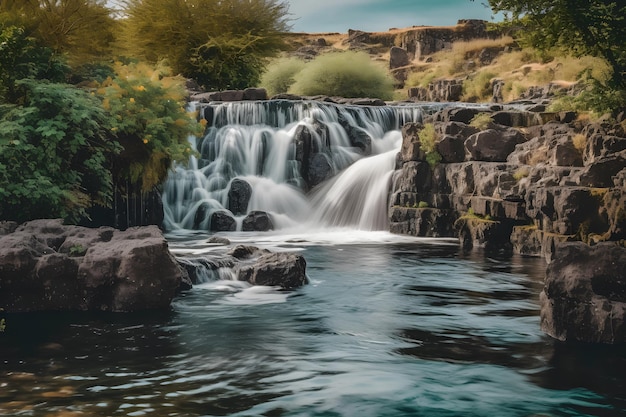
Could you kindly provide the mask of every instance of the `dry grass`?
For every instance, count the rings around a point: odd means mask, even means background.
[[[576,149],[582,154],[584,151],[586,147],[587,141],[587,137],[584,135],[579,133],[575,135],[572,139],[573,144]]]
[[[501,48],[515,44],[513,38],[506,36],[495,39],[477,39],[466,41],[455,42],[452,46],[452,54],[466,58],[474,53],[478,53],[484,49]]]

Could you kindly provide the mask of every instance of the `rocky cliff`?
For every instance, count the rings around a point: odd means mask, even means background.
[[[544,256],[549,260],[557,242],[577,240],[589,243],[626,240],[626,136],[621,126],[607,123],[586,123],[574,120],[575,115],[570,113],[551,115],[520,111],[491,111],[489,124],[480,129],[468,124],[481,111],[469,108],[449,108],[438,113],[432,118],[437,138],[436,149],[441,156],[441,163],[434,166],[429,165],[420,140],[421,125],[411,124],[403,127],[403,145],[398,161],[398,172],[392,192],[389,214],[391,232],[422,236],[459,236],[465,247],[481,246],[528,255]],[[543,124],[545,118],[553,120]]]

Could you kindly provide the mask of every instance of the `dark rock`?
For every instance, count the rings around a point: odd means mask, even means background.
[[[155,226],[132,228],[125,231],[114,230],[109,228],[91,229],[74,226],[63,226],[60,220],[40,220],[23,224],[13,233],[0,237],[0,307],[9,312],[18,312],[52,310],[97,310],[123,312],[167,307],[178,290],[184,274],[167,248],[167,244],[160,230]]]
[[[248,259],[253,257],[257,257],[264,253],[267,253],[267,251],[264,251],[256,247],[243,245],[238,245],[228,251],[227,255],[234,257],[235,259],[242,260]]]
[[[242,267],[239,271],[239,280],[247,281],[253,285],[278,286],[287,289],[299,288],[308,282],[306,275],[306,260],[300,255],[289,253],[272,253],[262,255],[251,265]]]
[[[231,182],[228,194],[228,209],[236,216],[246,214],[249,202],[252,192],[252,188],[248,182],[238,178],[234,178]]]
[[[453,225],[455,220],[452,214],[449,210],[441,210],[434,208],[416,208],[393,206],[390,210],[390,231],[391,233],[425,237],[454,237],[454,232]]]
[[[557,339],[565,341],[576,341],[596,343],[626,343],[626,248],[617,246],[613,243],[602,243],[592,247],[579,242],[571,242],[558,246],[553,260],[547,270],[544,290],[541,294],[541,327],[544,332]]]
[[[430,82],[427,87],[413,87],[408,90],[408,97],[414,101],[441,102],[459,101],[463,92],[462,80],[454,80],[443,79]]]
[[[396,46],[392,46],[390,50],[390,54],[389,69],[395,69],[401,67],[407,66],[410,62],[410,58],[408,53],[406,50]]]
[[[491,221],[469,216],[459,218],[455,224],[455,228],[459,237],[460,243],[464,250],[468,250],[479,247],[489,251],[503,252],[508,252],[512,250],[510,239],[513,224],[510,222],[503,222]]]
[[[535,113],[526,111],[500,111],[492,114],[491,116],[495,123],[506,126],[513,127],[527,127],[535,125],[541,124],[542,122],[541,118]]]
[[[266,231],[273,230],[274,228],[273,222],[271,217],[268,213],[261,211],[251,211],[244,219],[242,225],[242,231]]]
[[[456,136],[446,135],[436,144],[436,151],[440,154],[442,159],[441,162],[446,163],[450,163],[463,162],[465,158],[465,147],[464,143],[466,139],[459,135]]]
[[[423,128],[422,123],[407,123],[402,128],[402,137],[403,139],[400,153],[402,162],[417,161],[425,161],[425,153],[422,149],[419,134]]]
[[[349,104],[360,106],[386,106],[386,102],[384,100],[376,98],[359,98],[357,99],[350,99],[348,103]]]
[[[440,128],[440,133],[443,135],[449,135],[453,136],[458,135],[466,139],[473,134],[478,133],[480,129],[461,122],[447,122],[436,125]]]
[[[515,146],[526,141],[522,134],[516,130],[510,130],[504,132],[488,129],[475,134],[469,137],[465,142],[465,146],[471,156],[472,160],[478,161],[495,162],[505,162],[510,154],[515,150]]]
[[[208,239],[207,239],[206,243],[214,244],[218,245],[222,245],[226,246],[231,244],[230,240],[226,238],[218,236],[213,236]]]
[[[313,187],[332,177],[334,175],[334,171],[329,159],[327,155],[323,153],[316,153],[311,157],[308,173],[308,184]]]
[[[440,122],[459,122],[469,124],[474,117],[478,114],[485,111],[479,109],[473,108],[453,107],[449,107],[439,111],[435,115],[435,121]]]
[[[582,167],[583,165],[582,153],[575,147],[571,139],[566,137],[556,141],[552,151],[553,154],[552,159],[552,165],[561,166]]]
[[[207,97],[208,101],[223,101],[227,102],[238,101],[242,101],[244,98],[244,92],[241,90],[226,90],[224,91],[209,93]]]
[[[268,100],[268,97],[266,89],[262,88],[248,88],[243,91],[243,95],[242,99],[245,100],[259,101],[264,100]]]
[[[269,99],[274,100],[284,100],[301,101],[305,99],[303,97],[298,95],[285,93],[281,93],[273,96]]]
[[[619,137],[600,134],[594,134],[588,137],[584,153],[584,161],[585,165],[589,165],[595,162],[595,161],[619,152],[626,150],[626,138]]]
[[[209,231],[236,231],[236,222],[234,218],[230,214],[223,210],[219,210],[212,213],[211,217]]]
[[[562,111],[564,112],[559,112],[557,115],[556,120],[561,122],[564,123],[570,123],[574,121],[578,116],[577,112],[571,111]]]
[[[592,165],[587,166],[583,172],[581,173],[579,183],[583,186],[601,188],[614,186],[613,178],[626,167],[626,151],[622,151],[622,152],[596,160]]]

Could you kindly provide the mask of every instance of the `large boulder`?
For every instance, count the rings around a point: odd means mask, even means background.
[[[592,247],[579,242],[562,243],[557,247],[555,255],[547,270],[544,290],[541,294],[541,327],[544,332],[557,339],[564,341],[575,341],[599,343],[626,343],[626,248],[618,246],[614,243],[602,243]]]
[[[246,214],[250,198],[252,194],[252,186],[246,181],[235,177],[231,182],[228,194],[228,208],[235,216]]]
[[[402,162],[417,161],[424,161],[426,155],[422,148],[419,134],[424,127],[421,123],[407,123],[402,128],[402,144],[400,153]]]
[[[27,223],[19,227],[12,233],[0,237],[0,307],[9,312],[85,310],[124,312],[151,309],[167,308],[180,287],[184,274],[172,255],[160,230],[155,226],[132,228],[122,231],[106,228],[92,229],[75,226],[64,226],[60,220],[40,220]]]
[[[239,279],[250,283],[254,285],[275,286],[279,286],[286,289],[291,289],[301,287],[307,283],[306,270],[306,261],[301,255],[290,253],[270,253],[261,255],[252,265],[243,266],[239,271]]]
[[[210,231],[235,231],[237,226],[236,221],[230,214],[223,210],[219,210],[212,213],[210,220]]]
[[[410,62],[410,58],[408,52],[404,49],[397,46],[392,46],[390,50],[390,54],[389,69],[395,69],[401,67],[407,66]]]
[[[516,145],[527,141],[520,132],[516,130],[499,131],[492,129],[487,129],[470,136],[465,142],[465,147],[470,154],[472,159],[476,161],[497,162],[505,162],[507,158],[515,149]]]
[[[268,231],[274,229],[274,225],[271,216],[267,213],[263,211],[252,211],[243,219],[242,226],[242,231]]]

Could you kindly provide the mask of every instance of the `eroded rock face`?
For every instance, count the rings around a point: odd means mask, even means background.
[[[541,294],[541,329],[554,338],[565,341],[575,341],[601,343],[626,343],[626,249],[611,242],[588,246],[580,242],[571,242],[558,245],[553,261],[548,265],[544,290]]]
[[[160,230],[155,226],[132,228],[122,231],[109,228],[92,229],[75,226],[63,226],[61,220],[37,220],[20,225],[14,232],[0,237],[0,306],[9,312],[81,310],[94,310],[120,312],[166,308],[180,287],[184,274],[169,251],[168,246]]]

